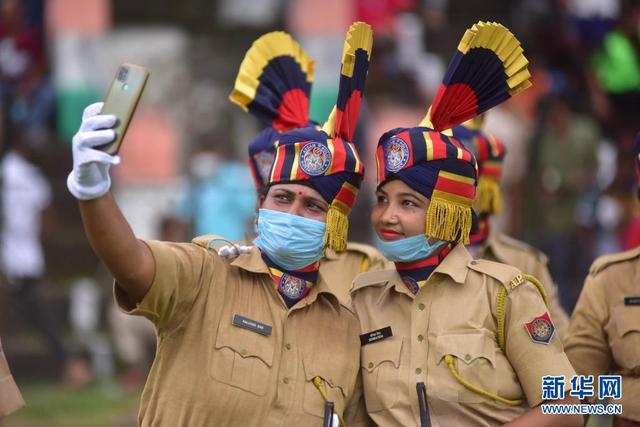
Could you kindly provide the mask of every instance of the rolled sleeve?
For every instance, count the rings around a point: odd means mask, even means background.
[[[576,374],[564,352],[559,336],[555,332],[548,344],[534,342],[525,325],[548,311],[538,290],[532,283],[526,282],[511,292],[508,296],[506,310],[506,354],[517,375],[530,407],[538,406],[542,401],[542,376],[565,376],[565,390],[570,387],[570,377]]]
[[[204,268],[215,268],[216,257],[214,253],[194,244],[153,241],[144,241],[151,251],[155,262],[155,272],[151,287],[142,300],[134,308],[129,305],[126,296],[116,282],[114,282],[114,298],[118,307],[127,314],[143,316],[153,322],[159,332],[173,329],[179,324],[189,311],[202,287]]]

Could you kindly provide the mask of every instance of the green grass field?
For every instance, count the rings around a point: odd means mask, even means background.
[[[135,427],[139,398],[141,390],[131,393],[124,393],[116,384],[93,384],[83,388],[74,390],[61,388],[58,384],[44,383],[20,384],[21,391],[27,406],[8,417],[0,421],[0,427]]]

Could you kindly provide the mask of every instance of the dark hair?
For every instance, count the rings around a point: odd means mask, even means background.
[[[261,187],[257,189],[258,196],[261,200],[262,199],[266,198],[268,192],[271,185],[264,185],[266,186],[261,186]]]

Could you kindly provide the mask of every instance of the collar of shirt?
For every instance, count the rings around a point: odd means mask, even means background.
[[[472,259],[472,258],[463,244],[456,244],[449,253],[433,272],[428,281],[438,274],[447,275],[457,283],[462,285],[465,282],[468,270],[467,265]]]
[[[276,288],[289,308],[293,306],[309,294],[310,290],[314,286],[318,279],[319,261],[299,270],[287,270],[282,268],[272,261],[265,252],[260,252],[264,261],[268,266],[275,283]]]
[[[233,260],[230,264],[249,272],[269,275],[270,285],[274,282],[269,268],[262,258],[260,250],[253,245],[249,253],[240,255]],[[290,310],[296,309],[310,305],[316,301],[321,295],[331,303],[337,313],[340,308],[340,303],[338,298],[330,289],[325,281],[321,272],[320,272],[315,286],[312,287],[307,296],[293,306]]]
[[[324,258],[328,260],[335,260],[339,259],[340,255],[332,249],[328,247],[325,250],[324,254]]]
[[[451,246],[446,246],[437,254],[422,260],[415,262],[409,263],[395,262],[396,270],[397,270],[406,286],[415,294],[426,284],[427,280],[437,267],[444,260],[451,250]]]
[[[463,244],[456,244],[451,251],[437,267],[427,280],[426,286],[436,277],[440,275],[449,276],[456,284],[464,284],[468,273],[468,264],[473,261],[471,256]],[[379,302],[383,299],[387,292],[393,289],[397,292],[405,294],[413,299],[415,296],[404,283],[400,275],[396,269],[373,272],[364,274],[370,276],[362,282],[355,284],[352,293],[356,292],[360,289],[369,286],[384,286],[385,290],[381,292]]]

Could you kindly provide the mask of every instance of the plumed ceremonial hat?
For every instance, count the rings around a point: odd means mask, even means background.
[[[258,190],[266,185],[275,150],[275,143],[282,132],[314,125],[309,119],[310,94],[312,86],[315,63],[299,44],[287,33],[280,30],[266,34],[257,39],[247,52],[240,66],[233,89],[229,96],[230,100],[257,118],[266,128],[257,135],[251,142],[248,149],[249,159],[249,166]]]
[[[530,74],[528,70],[528,62],[517,39],[507,28],[497,23],[479,22],[466,31],[448,68],[432,104],[419,126],[411,128],[397,128],[387,132],[380,138],[376,153],[378,187],[393,179],[400,179],[410,187],[430,199],[426,217],[425,235],[443,240],[468,242],[474,213],[472,207],[476,192],[478,169],[475,157],[461,142],[454,137],[451,128],[475,117],[530,86]]]
[[[297,129],[282,133],[276,144],[275,155],[267,185],[282,183],[304,183],[317,190],[330,205],[327,217],[327,230],[325,236],[325,244],[338,252],[345,251],[348,231],[348,216],[354,204],[364,173],[364,168],[353,142],[354,133],[356,126],[372,49],[372,29],[367,23],[355,22],[349,29],[344,44],[337,101],[327,121],[322,128],[309,127]]]

